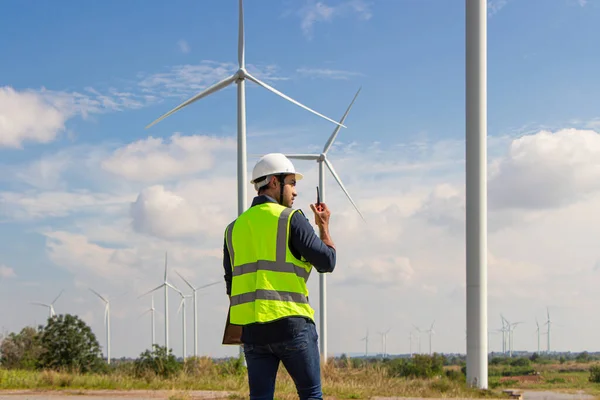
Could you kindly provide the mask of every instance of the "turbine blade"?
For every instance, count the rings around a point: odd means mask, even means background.
[[[194,288],[192,284],[187,280],[177,271],[175,271],[177,275],[179,275],[180,278],[193,290],[194,290]]]
[[[101,295],[97,292],[91,288],[88,289],[93,292],[95,294],[106,303],[108,303],[108,301]]]
[[[318,160],[320,156],[321,155],[305,154],[286,154],[286,157],[290,159],[307,160]]]
[[[332,165],[328,160],[329,159],[325,158],[324,161],[331,173],[342,189],[352,204],[363,220],[364,221],[366,222],[363,215],[362,214],[344,186],[341,180],[335,171]]]
[[[252,81],[270,91],[297,105],[335,124],[347,128],[344,125],[337,122],[332,119],[321,114],[315,111],[284,94],[276,89],[265,83],[256,78],[248,73],[246,73],[246,78]]]
[[[167,280],[167,252],[165,252],[165,267],[164,278],[164,282],[168,281]]]
[[[165,283],[165,285],[171,288],[177,292],[181,295],[183,296],[183,293],[176,287],[170,283],[166,282],[168,283]]]
[[[152,126],[171,115],[182,108],[196,101],[220,90],[232,83],[237,79],[237,73],[211,86],[173,109],[167,113],[163,115],[148,125],[147,124],[146,129]]]
[[[337,126],[334,130],[332,134],[329,138],[324,147],[323,152],[323,153],[327,153],[327,152],[330,148],[335,140],[340,129],[340,126]],[[356,99],[361,90],[361,88],[359,88],[352,101],[340,121],[341,124],[343,124]]]
[[[202,289],[208,287],[221,283],[220,281],[216,281],[218,282],[214,282],[209,284],[203,285],[195,289],[196,290]]]
[[[53,300],[51,304],[54,304],[62,294],[64,291],[64,289],[62,289],[58,296]]]
[[[42,303],[36,302],[32,302],[29,304],[36,305],[47,307],[48,307],[49,309],[50,305]]]
[[[243,0],[239,0],[239,21],[238,44],[238,58],[239,68],[245,68],[245,54],[244,31],[244,25],[243,4]]]
[[[184,298],[183,296],[180,302],[180,304],[178,308],[177,313],[179,313],[180,312],[183,305],[184,299]]]
[[[159,289],[163,287],[164,286],[166,285],[164,283],[151,290],[137,297],[140,298]]]

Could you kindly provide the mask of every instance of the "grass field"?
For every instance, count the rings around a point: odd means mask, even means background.
[[[179,391],[200,390],[221,390],[231,392],[229,398],[248,398],[247,380],[245,370],[228,369],[214,363],[210,360],[201,358],[170,378],[162,378],[150,373],[143,377],[135,377],[124,368],[117,369],[105,374],[77,374],[48,371],[0,370],[0,389],[36,389],[55,390],[66,389],[125,390],[144,389],[157,390],[162,389]],[[323,392],[329,398],[352,399],[363,399],[375,396],[436,397],[500,397],[499,392],[487,392],[469,388],[463,382],[443,377],[424,379],[412,379],[389,376],[388,369],[379,364],[369,365],[358,368],[348,367],[340,368],[329,364],[323,368]],[[276,389],[277,399],[297,399],[293,382],[284,368],[280,368]]]
[[[508,388],[573,392],[582,391],[600,397],[600,384],[589,382],[589,369],[593,364],[572,363],[558,364],[531,364],[528,375],[520,375],[517,367],[490,365],[489,390],[483,391],[467,387],[459,366],[444,367],[445,370],[456,370],[457,374],[451,378],[443,374],[436,377],[419,379],[394,376],[385,363],[376,362],[357,366],[348,363],[343,365],[330,363],[323,368],[323,389],[326,397],[344,399],[365,399],[375,396],[386,396],[436,398],[475,398],[479,397],[498,398],[507,397],[501,390]],[[0,370],[0,389],[78,390],[170,390],[177,394],[173,400],[186,398],[185,391],[198,390],[215,390],[229,392],[228,398],[248,398],[247,382],[245,369],[234,363],[216,363],[207,358],[199,358],[186,363],[184,368],[167,379],[150,372],[141,376],[134,374],[130,365],[111,366],[111,370],[101,374],[78,374],[52,371]],[[279,371],[276,393],[278,399],[297,399],[293,382],[283,367]],[[516,376],[504,376],[508,371]]]

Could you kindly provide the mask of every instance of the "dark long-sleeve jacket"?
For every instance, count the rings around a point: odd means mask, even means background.
[[[292,217],[290,224],[289,247],[292,254],[299,259],[302,257],[310,263],[320,273],[329,273],[334,270],[336,262],[336,251],[324,243],[315,232],[308,220],[302,212],[295,212]],[[275,343],[291,339],[308,323],[313,322],[303,317],[288,317],[273,322],[247,325],[242,328],[242,342],[246,343],[259,344]],[[228,248],[225,240],[223,250],[223,265],[225,273],[224,277],[226,282],[227,294],[231,295],[232,268]],[[270,196],[260,195],[253,199],[251,207],[268,202],[276,202]]]

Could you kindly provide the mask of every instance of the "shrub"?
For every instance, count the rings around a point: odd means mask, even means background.
[[[21,369],[28,370],[37,369],[39,362],[43,350],[40,340],[40,333],[42,328],[24,327],[19,334],[11,333],[0,343],[0,363],[4,368],[11,369]]]
[[[593,383],[600,383],[600,365],[592,365],[594,366],[590,367],[589,372],[590,372],[589,381]]]
[[[165,378],[171,377],[181,370],[182,366],[173,354],[171,349],[167,352],[166,347],[155,344],[154,343],[152,351],[146,350],[140,354],[139,358],[134,361],[134,372],[137,377],[144,377],[148,378],[148,373]]]
[[[396,359],[386,364],[387,372],[392,376],[401,377],[424,378],[429,378],[443,374],[444,357],[435,353],[432,357],[428,355],[415,354],[413,358],[409,359]]]

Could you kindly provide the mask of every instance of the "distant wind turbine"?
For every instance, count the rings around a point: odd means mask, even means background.
[[[143,313],[139,316],[149,313],[151,314],[151,347],[152,349],[155,343],[156,345],[155,336],[155,314],[156,310],[154,304],[154,298],[152,294],[151,299],[151,308],[148,309]]]
[[[389,329],[383,332],[377,332],[381,335],[382,339],[382,357],[385,358],[387,354],[387,334],[390,332],[391,328],[389,328]]]
[[[539,323],[537,317],[536,318],[536,323],[537,345],[537,350],[538,356],[540,353],[540,328]]]
[[[49,309],[49,318],[51,318],[56,315],[54,307],[54,304],[62,294],[64,292],[64,288],[55,299],[49,304],[47,304],[39,302],[31,302],[30,304],[46,307]]]
[[[549,308],[547,306],[547,322],[544,324],[547,325],[547,353],[550,353],[550,348],[551,350],[550,343],[550,330],[552,322],[550,318],[549,312]]]
[[[182,316],[182,358],[185,362],[186,355],[187,357],[186,348],[186,314],[185,299],[193,296],[189,295],[185,295],[181,292],[179,292],[181,299],[180,305],[177,312],[178,314],[181,310]]]
[[[218,281],[197,287],[194,286],[177,271],[176,272],[180,278],[192,289],[193,293],[193,299],[194,305],[193,309],[194,315],[194,355],[198,358],[198,330],[197,317],[198,313],[197,308],[197,291],[201,289],[209,287],[215,285],[219,283]]]
[[[435,332],[433,328],[435,323],[435,321],[433,321],[433,322],[428,330],[424,331],[429,334],[429,354],[432,355],[432,334],[436,333]]]
[[[422,330],[421,332],[420,328],[415,325],[413,325],[416,331],[419,333],[417,337],[418,341],[418,353],[421,354],[422,354],[421,349],[421,336]]]
[[[353,105],[361,89],[359,88],[350,104],[335,129],[326,142],[322,152],[318,154],[284,154],[290,159],[316,161],[319,166],[319,190],[321,202],[325,202],[325,172],[324,165],[327,167],[338,184],[358,213],[364,221],[364,217],[343,184],[339,176],[336,172],[332,164],[327,157],[327,154],[334,142],[338,134],[340,129]],[[319,274],[319,287],[320,291],[319,300],[320,330],[320,353],[322,357],[322,361],[326,363],[327,357],[327,307],[326,274]]]
[[[163,283],[155,288],[137,297],[140,298],[157,290],[164,287],[165,311],[165,346],[167,351],[169,351],[169,337],[168,333],[169,323],[168,300],[168,289],[169,287],[176,291],[176,292],[181,293],[179,289],[178,289],[170,283],[168,281],[167,256],[167,252],[165,252],[165,258],[164,279]]]
[[[104,321],[106,332],[107,354],[107,362],[109,365],[111,360],[110,355],[110,304],[109,300],[101,295],[96,291],[91,288],[88,289],[101,299],[105,304],[105,310]]]
[[[369,335],[369,331],[367,328],[366,334],[367,335],[359,340],[364,341],[365,341],[365,357],[369,356],[368,355],[368,347]]]

